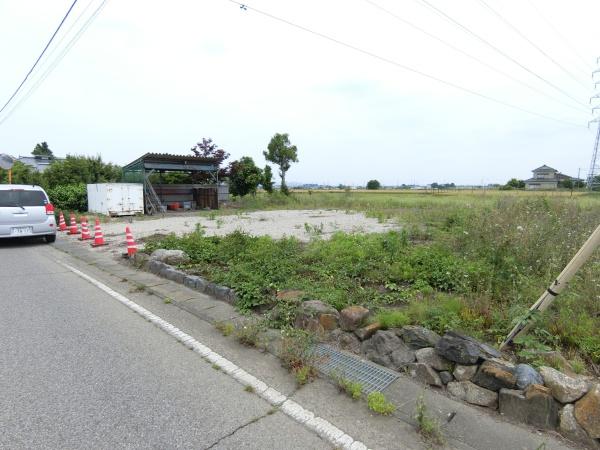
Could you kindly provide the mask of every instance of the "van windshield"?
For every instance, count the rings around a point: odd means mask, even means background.
[[[15,189],[13,190],[0,190],[0,207],[15,207],[38,206],[44,206],[47,202],[45,194],[41,191],[35,190],[29,190]]]

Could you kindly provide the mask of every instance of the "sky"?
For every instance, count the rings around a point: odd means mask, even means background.
[[[588,99],[596,93],[591,74],[600,55],[600,3],[596,0],[394,0],[248,0],[246,10],[230,0],[108,0],[65,55],[59,56],[103,0],[79,0],[42,60],[20,92],[0,116],[0,153],[27,156],[38,142],[46,141],[57,156],[69,154],[101,155],[104,160],[124,165],[147,152],[184,154],[205,136],[232,154],[230,160],[250,155],[261,168],[266,163],[262,154],[274,133],[287,133],[298,150],[299,163],[293,164],[285,180],[303,183],[362,185],[375,178],[385,185],[442,183],[471,184],[503,183],[512,178],[529,179],[533,168],[546,164],[568,175],[586,177],[596,135]],[[0,0],[0,106],[6,102],[33,64],[73,0]],[[435,6],[464,27],[457,26],[425,3]],[[427,36],[406,22],[436,37]],[[459,53],[440,40],[467,54]]]

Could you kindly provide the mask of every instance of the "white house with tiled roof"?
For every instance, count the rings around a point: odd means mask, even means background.
[[[529,179],[525,180],[526,189],[557,189],[559,181],[567,180],[575,180],[571,177],[563,174],[558,171],[557,170],[546,165],[544,165],[533,170],[533,177]]]

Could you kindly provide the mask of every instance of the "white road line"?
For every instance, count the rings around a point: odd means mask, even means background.
[[[338,448],[350,450],[368,450],[362,442],[356,440],[326,420],[317,416],[286,396],[237,366],[232,362],[212,350],[181,330],[92,277],[67,264],[60,262],[60,264],[117,300],[197,353],[203,358],[212,364],[217,364],[223,372],[245,386],[251,386],[256,394],[275,407],[279,407],[281,412],[320,436]]]

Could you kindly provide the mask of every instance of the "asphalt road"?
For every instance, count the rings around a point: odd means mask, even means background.
[[[242,386],[226,375],[214,369],[196,354],[92,285],[56,263],[53,258],[55,250],[50,246],[32,241],[27,243],[0,242],[0,448],[96,448],[293,449],[322,449],[331,447],[311,432],[276,410],[256,395],[245,392]]]

